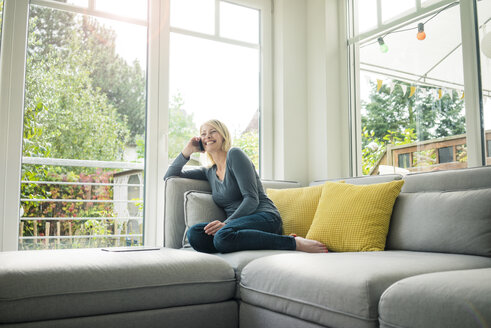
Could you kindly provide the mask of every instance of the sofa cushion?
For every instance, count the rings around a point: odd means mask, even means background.
[[[317,240],[325,244],[329,250],[337,252],[362,251],[379,251],[384,250],[390,220],[394,203],[404,182],[401,180],[384,183],[367,185],[356,185],[325,182],[315,216],[306,238]]]
[[[322,190],[322,185],[299,188],[277,189],[268,188],[266,191],[268,196],[279,210],[283,224],[283,233],[287,235],[293,233],[304,238],[306,236],[311,225],[315,214]]]
[[[415,173],[404,176],[405,183],[402,189],[402,193],[441,191],[452,191],[487,188],[491,188],[491,166],[484,167],[470,168],[465,169],[441,171],[433,172]]]
[[[233,298],[235,290],[234,270],[223,260],[213,255],[180,250],[168,249],[134,252],[106,252],[96,249],[80,250],[33,251],[0,253],[0,323],[26,322],[44,320],[136,311],[225,301]]]
[[[329,327],[378,327],[378,303],[381,295],[391,284],[404,278],[420,274],[440,271],[490,267],[491,258],[477,256],[399,251],[379,252],[310,254],[301,252],[269,256],[252,261],[242,270],[241,283],[241,297],[244,302]]]
[[[395,204],[387,242],[387,248],[392,249],[454,253],[487,256],[491,256],[491,188],[471,190],[410,193],[401,193]]]
[[[234,269],[237,283],[237,288],[235,297],[240,300],[240,289],[239,287],[241,275],[243,268],[252,261],[256,259],[273,255],[293,253],[296,253],[296,251],[281,250],[255,250],[251,251],[242,251],[223,254],[219,253],[213,254],[223,259]]]
[[[379,314],[382,327],[446,328],[451,327],[491,327],[491,268],[481,269],[443,272],[420,275],[398,281],[387,289],[382,296],[379,306]]]
[[[224,221],[226,218],[226,212],[213,201],[211,192],[197,191],[190,191],[185,193],[184,198],[184,214],[185,228],[182,247],[191,247],[187,238],[187,230],[192,226],[199,223],[210,222],[216,220]]]

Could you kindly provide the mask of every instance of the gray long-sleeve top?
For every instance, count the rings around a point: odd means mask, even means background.
[[[224,222],[226,223],[234,219],[260,212],[270,212],[280,218],[279,212],[273,203],[267,196],[264,191],[262,184],[252,162],[242,150],[238,148],[232,148],[227,152],[226,163],[226,170],[223,182],[216,176],[216,164],[209,168],[202,167],[183,170],[184,166],[188,161],[181,152],[167,170],[164,179],[172,176],[176,176],[193,179],[208,180],[212,190],[212,197],[216,204],[225,210],[227,218]]]

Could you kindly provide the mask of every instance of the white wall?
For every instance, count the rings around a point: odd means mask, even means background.
[[[293,0],[276,0],[274,4],[273,27],[274,53],[273,57],[274,69],[273,76],[274,84],[273,88],[274,92],[273,103],[274,140],[273,144],[274,160],[274,179],[294,180],[303,183],[307,183],[308,177],[308,150],[307,146],[308,130],[306,67],[306,2]]]
[[[275,178],[299,181],[304,184],[314,180],[349,176],[348,90],[345,33],[343,27],[345,23],[344,7],[335,0],[276,0],[274,7],[274,160]]]

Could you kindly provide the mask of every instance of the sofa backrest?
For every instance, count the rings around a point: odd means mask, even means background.
[[[405,183],[394,205],[389,232],[385,249],[468,254],[472,255],[491,256],[491,167],[481,167],[468,169],[412,174],[404,177]]]
[[[189,195],[189,191],[211,192],[211,189],[208,181],[188,179],[177,177],[171,177],[165,180],[164,195],[164,247],[179,248],[183,247],[183,238],[186,228],[184,216],[184,201],[185,193]],[[300,187],[299,182],[272,180],[262,180],[263,188],[274,188],[278,189],[285,188],[293,188]]]
[[[333,182],[342,180],[346,183],[357,185],[363,185],[381,183],[389,182],[402,179],[402,175],[396,174],[391,174],[387,175],[365,176],[356,177],[344,178],[331,179],[323,180],[317,180],[310,183],[310,186],[313,186],[323,184],[327,181]]]

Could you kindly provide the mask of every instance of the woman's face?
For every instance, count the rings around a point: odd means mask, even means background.
[[[221,150],[224,139],[220,134],[213,126],[206,124],[204,124],[201,128],[201,132],[200,137],[202,141],[204,147],[207,152],[211,152]]]

